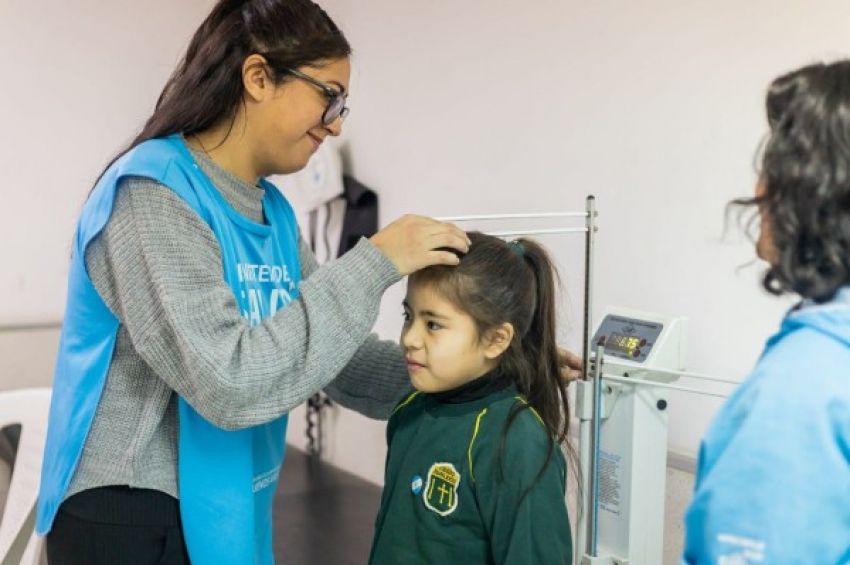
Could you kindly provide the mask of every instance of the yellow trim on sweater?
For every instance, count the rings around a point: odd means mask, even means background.
[[[468,448],[468,461],[470,474],[470,478],[473,483],[475,482],[473,470],[472,457],[472,450],[474,443],[479,431],[480,425],[481,420],[488,410],[487,408],[484,408],[478,415],[476,419],[474,430]]]
[[[543,427],[546,428],[545,424],[542,419],[538,412],[533,408],[535,407],[530,406],[526,399],[520,396],[514,397],[528,407]]]
[[[414,400],[415,397],[420,394],[421,391],[414,391],[403,401],[393,410],[392,414],[394,414]]]

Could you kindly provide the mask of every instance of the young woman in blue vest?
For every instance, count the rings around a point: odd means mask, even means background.
[[[770,338],[752,373],[722,408],[701,445],[694,498],[686,516],[685,564],[844,564],[850,562],[850,61],[809,66],[777,78],[769,88],[766,102],[769,131],[754,199],[738,200],[736,204],[755,207],[762,221],[756,252],[769,266],[763,284],[773,294],[793,293],[803,300],[786,315],[778,332]]]
[[[455,265],[470,241],[459,228],[422,217],[404,216],[333,263],[320,268],[302,242],[289,203],[263,177],[300,170],[327,136],[339,135],[346,114],[350,45],[325,12],[310,0],[220,0],[194,35],[182,62],[167,83],[153,113],[138,136],[104,171],[86,202],[77,226],[43,469],[37,521],[37,532],[46,535],[50,563],[109,564],[133,563],[272,564],[272,501],[283,456],[287,412],[324,387],[335,400],[371,416],[385,417],[408,385],[404,358],[397,344],[369,336],[384,290],[405,275],[431,265]]]

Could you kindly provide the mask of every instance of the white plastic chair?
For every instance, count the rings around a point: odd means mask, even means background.
[[[40,565],[43,551],[43,539],[34,534],[35,508],[38,495],[51,392],[50,388],[33,388],[0,392],[0,428],[12,425],[21,425],[21,434],[5,508],[0,519],[0,565]]]

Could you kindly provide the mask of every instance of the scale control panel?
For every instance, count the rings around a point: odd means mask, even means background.
[[[592,349],[603,345],[605,354],[638,363],[644,363],[649,356],[664,327],[662,323],[649,321],[610,314],[604,318],[591,343]]]

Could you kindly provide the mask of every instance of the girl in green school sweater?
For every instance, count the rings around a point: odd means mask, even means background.
[[[535,242],[523,239],[507,243],[495,237],[471,232],[472,246],[456,268],[432,267],[410,276],[404,307],[404,324],[401,340],[414,390],[398,404],[387,425],[388,452],[383,492],[370,559],[372,565],[458,564],[559,565],[572,563],[572,539],[565,499],[567,465],[561,447],[568,435],[569,408],[556,345],[555,272],[547,253]]]

